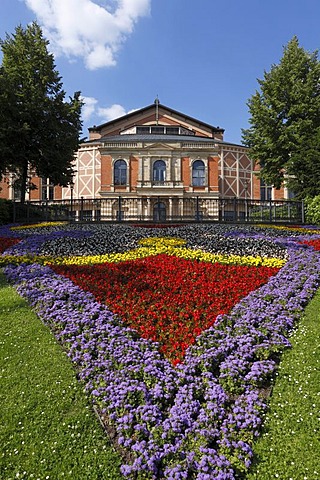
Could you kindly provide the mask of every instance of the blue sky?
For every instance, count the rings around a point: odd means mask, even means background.
[[[225,129],[225,140],[235,143],[241,143],[241,129],[248,127],[249,114],[247,103],[258,87],[257,79],[281,60],[284,47],[295,34],[298,38],[301,46],[308,51],[318,50],[320,46],[320,0],[268,0],[226,0],[222,1],[210,0],[1,0],[0,39],[4,40],[6,33],[13,34],[17,25],[25,26],[34,19],[39,23],[50,42],[50,49],[54,53],[57,69],[62,77],[63,86],[68,96],[80,90],[86,103],[83,111],[84,135],[90,126],[97,125],[153,103],[157,95],[162,104],[208,123]]]

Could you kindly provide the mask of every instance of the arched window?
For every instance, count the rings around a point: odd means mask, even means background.
[[[197,160],[193,163],[192,168],[192,185],[195,186],[204,186],[205,184],[205,166],[203,161],[201,160]]]
[[[127,166],[126,162],[122,159],[118,160],[114,163],[114,185],[126,185],[127,183]]]
[[[153,181],[156,182],[164,182],[166,178],[166,165],[164,161],[162,160],[157,160],[153,165]]]

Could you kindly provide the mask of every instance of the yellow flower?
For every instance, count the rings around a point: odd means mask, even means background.
[[[43,227],[48,227],[55,226],[64,225],[68,222],[42,222],[42,223],[26,225],[17,226],[13,227],[10,227],[11,230],[20,230],[36,228]]]
[[[225,264],[255,266],[264,266],[281,268],[287,261],[276,258],[272,258],[248,256],[242,256],[222,254],[215,254],[199,250],[194,250],[181,246],[186,243],[184,239],[163,237],[151,237],[140,240],[141,247],[122,253],[114,253],[101,255],[61,257],[49,260],[55,264],[80,265],[91,265],[105,263],[116,263],[124,261],[131,261],[161,254],[165,254],[181,258],[212,263],[216,262]]]
[[[140,240],[140,247],[123,253],[113,253],[100,255],[59,257],[28,255],[17,256],[11,255],[0,256],[0,266],[11,263],[15,264],[28,263],[39,263],[45,265],[55,264],[59,265],[63,264],[68,265],[92,265],[104,263],[116,263],[126,261],[133,261],[138,259],[164,254],[190,260],[194,260],[211,263],[218,263],[234,265],[259,266],[263,266],[281,268],[286,262],[286,260],[275,258],[231,255],[206,252],[199,249],[195,250],[184,247],[186,241],[180,238],[160,237],[151,237]]]
[[[267,228],[271,228],[279,230],[284,230],[291,231],[300,232],[303,234],[312,234],[316,235],[320,234],[320,230],[304,228],[305,227],[292,227],[288,226],[272,225],[260,224],[256,226]]]
[[[159,247],[164,246],[179,247],[185,244],[186,242],[184,239],[172,237],[147,237],[149,238],[144,238],[139,241],[139,244],[143,246],[152,246]]]

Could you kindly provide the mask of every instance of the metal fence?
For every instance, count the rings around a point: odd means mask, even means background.
[[[268,200],[268,201],[232,198],[175,197],[156,196],[150,197],[126,197],[121,196],[109,198],[60,200],[37,202],[27,202],[23,204],[14,201],[13,208],[13,222],[57,221],[61,220],[79,222],[144,222],[157,223],[202,222],[257,223],[261,222],[268,223],[281,223],[304,224],[304,207],[303,202],[282,200],[278,201]]]

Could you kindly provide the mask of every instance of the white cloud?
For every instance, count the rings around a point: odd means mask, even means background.
[[[108,107],[100,107],[97,98],[91,97],[81,96],[84,103],[82,110],[82,116],[83,122],[87,124],[91,121],[95,121],[99,120],[99,123],[104,123],[115,119],[125,115],[132,112],[137,109],[127,111],[122,105],[118,104],[114,104]]]
[[[103,108],[102,107],[98,108],[97,113],[100,118],[101,118],[102,122],[107,122],[125,115],[127,113],[123,106],[122,106],[118,104],[114,104],[109,107]]]
[[[85,123],[87,123],[95,113],[96,111],[98,100],[92,97],[83,97],[84,96],[81,97],[84,103],[82,109],[82,118]]]
[[[46,38],[50,41],[50,46],[56,56],[64,55],[70,58],[83,58],[87,68],[92,70],[116,65],[116,55],[129,34],[132,33],[134,27],[140,17],[147,16],[150,12],[151,0],[109,0],[105,1],[79,0],[24,0],[27,6],[34,12]]]

